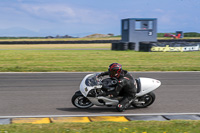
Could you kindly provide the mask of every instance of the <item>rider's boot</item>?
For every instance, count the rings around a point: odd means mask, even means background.
[[[124,97],[119,103],[118,105],[117,103],[116,109],[120,112],[122,112],[126,110],[130,105],[128,98]]]
[[[131,104],[135,98],[130,97],[132,98],[128,97],[129,98],[125,97],[118,103],[120,104],[117,104],[116,108],[119,112],[123,112],[124,111],[131,106]]]

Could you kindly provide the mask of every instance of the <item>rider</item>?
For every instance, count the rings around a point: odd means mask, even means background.
[[[123,97],[121,101],[119,101],[118,105],[116,107],[117,110],[121,112],[125,110],[125,109],[129,107],[129,106],[133,99],[134,100],[136,92],[136,83],[134,79],[131,74],[127,71],[122,69],[122,65],[118,63],[113,63],[109,66],[108,71],[102,73],[97,77],[108,75],[111,77],[109,78],[113,78],[118,80],[118,82],[114,90],[105,92],[99,95],[104,96],[113,95],[115,97],[119,95],[120,94],[122,94]]]

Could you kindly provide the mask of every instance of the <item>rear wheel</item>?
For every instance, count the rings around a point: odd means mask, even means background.
[[[133,106],[137,108],[144,108],[150,106],[155,100],[155,94],[152,92],[149,93],[141,97],[136,98],[139,100],[137,101],[132,103],[132,107]]]
[[[89,101],[89,99],[83,96],[80,91],[79,91],[75,93],[71,100],[73,105],[77,107],[78,108],[84,109],[89,108],[94,105]]]

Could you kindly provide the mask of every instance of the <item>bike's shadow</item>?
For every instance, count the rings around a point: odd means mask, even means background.
[[[105,113],[108,112],[106,113],[113,112],[118,112],[115,107],[93,107],[86,109],[81,109],[77,108],[73,107],[75,108],[71,107],[73,108],[57,108],[57,110],[69,112],[77,112],[78,113],[80,112],[84,113],[82,112],[89,113]],[[134,110],[137,108],[131,107],[126,110]]]

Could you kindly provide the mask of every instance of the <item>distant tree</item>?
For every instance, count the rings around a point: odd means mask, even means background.
[[[188,33],[184,33],[184,37],[200,37],[200,33],[194,32],[186,32]]]

